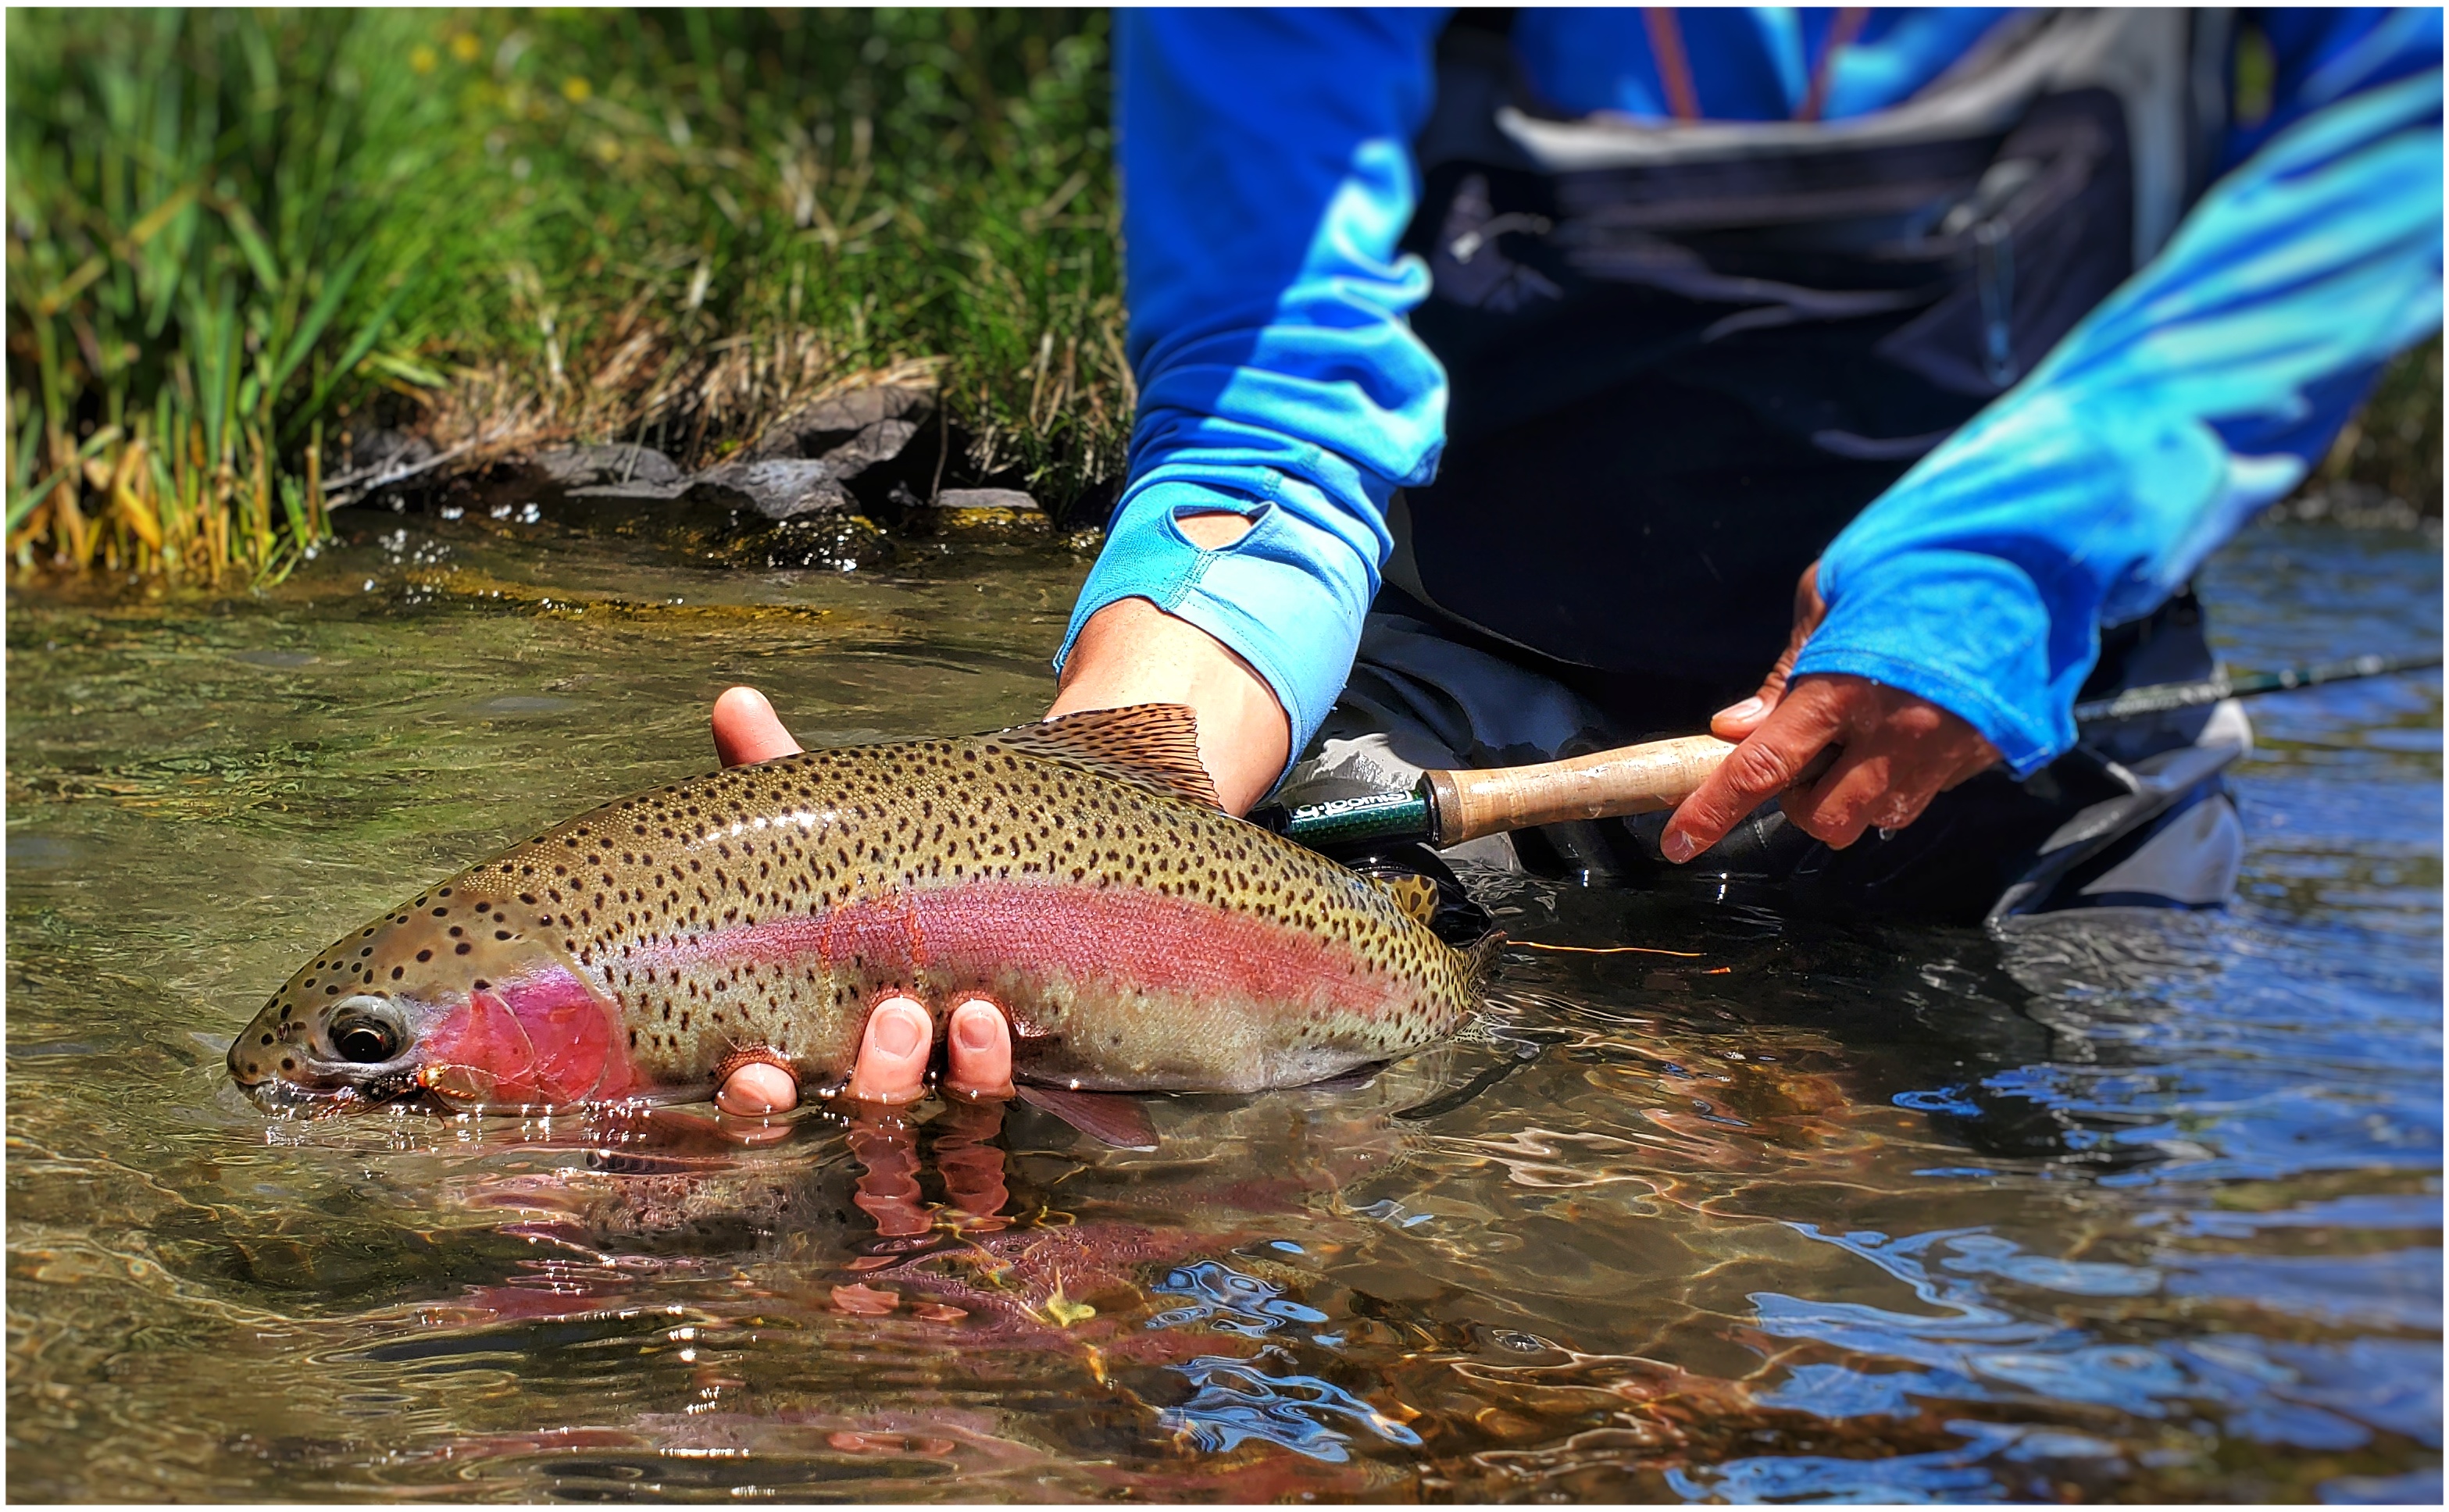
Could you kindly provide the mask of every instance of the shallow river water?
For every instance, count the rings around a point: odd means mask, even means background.
[[[2379,680],[2258,701],[2259,752],[2234,779],[2250,838],[2241,899],[2231,909],[2007,946],[1974,931],[1817,924],[1687,898],[1516,884],[1489,892],[1510,934],[1552,944],[1656,946],[1695,957],[1513,953],[1485,1022],[1356,1088],[1157,1101],[1158,1152],[1111,1151],[1025,1106],[983,1123],[929,1104],[915,1131],[852,1130],[823,1112],[754,1152],[623,1141],[605,1126],[398,1115],[273,1123],[226,1084],[227,1040],[306,954],[419,887],[585,806],[709,767],[704,705],[730,681],[762,684],[809,745],[993,727],[1033,717],[1083,557],[1052,546],[910,547],[851,572],[715,569],[653,542],[565,535],[550,524],[378,516],[348,521],[358,537],[263,597],[133,605],[12,595],[8,622],[8,1488],[13,1499],[547,1499],[2434,1500],[2441,1494],[2441,702],[2438,677]],[[2205,577],[2217,641],[2239,666],[2439,643],[2438,539],[2291,526],[2249,530]]]

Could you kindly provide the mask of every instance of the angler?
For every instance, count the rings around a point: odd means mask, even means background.
[[[1129,343],[1140,401],[1127,481],[1064,645],[1061,710],[1167,698],[1197,706],[1206,759],[1236,812],[1273,790],[1288,808],[1413,785],[1423,770],[1519,766],[1707,728],[1743,748],[1674,813],[1488,837],[1471,859],[1556,876],[1669,886],[1682,868],[1778,891],[1780,908],[1864,909],[1939,918],[2226,900],[2242,837],[2217,769],[2249,743],[2234,705],[2076,730],[2073,704],[2215,671],[2189,577],[2214,546],[2304,478],[2390,356],[2438,329],[2441,305],[2441,23],[2439,10],[1526,9],[1487,10],[1124,10],[1115,23]],[[2127,844],[2044,877],[2044,842],[2098,804],[2119,804]],[[1842,751],[1816,785],[1762,808],[1825,751]]]

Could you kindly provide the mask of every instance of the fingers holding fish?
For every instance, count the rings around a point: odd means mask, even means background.
[[[721,1113],[714,1120],[717,1136],[727,1142],[746,1148],[753,1148],[775,1143],[791,1137],[795,1127],[788,1122],[773,1121],[763,1118],[746,1118]]]
[[[964,1228],[992,1230],[1005,1225],[1000,1213],[1010,1200],[1002,1152],[993,1142],[1001,1131],[1002,1108],[996,1103],[955,1103],[935,1124],[934,1152],[950,1204]],[[922,1196],[917,1177],[923,1165],[917,1127],[895,1119],[861,1120],[849,1133],[849,1146],[862,1167],[852,1200],[876,1221],[879,1237],[897,1238],[926,1233],[937,1218]]]
[[[856,1101],[893,1105],[914,1101],[925,1092],[925,1075],[933,1047],[934,1025],[926,1007],[915,997],[897,993],[880,1001],[869,1017],[847,1094]],[[1008,1099],[1012,1096],[1011,1031],[1004,1014],[993,1002],[980,996],[960,1000],[949,1016],[947,1091],[972,1099]]]
[[[1012,1079],[1012,1048],[1009,1024],[1000,1008],[985,998],[970,998],[956,1005],[950,1017],[948,1090],[974,1099],[1010,1100],[1015,1093]]]
[[[718,757],[723,768],[747,765],[800,753],[802,749],[782,724],[766,697],[755,688],[740,686],[726,690],[715,702],[710,722]]]
[[[734,1069],[724,1081],[714,1101],[723,1113],[742,1117],[764,1117],[787,1112],[798,1106],[799,1095],[798,1081],[786,1067],[767,1061],[754,1061]]]
[[[629,1159],[689,1159],[686,1152],[768,1145],[792,1137],[795,1126],[792,1122],[743,1117],[723,1111],[712,1117],[679,1109],[654,1108],[644,1113],[644,1127],[630,1132],[630,1139],[645,1137],[667,1149],[682,1152],[678,1157],[623,1157]]]
[[[1010,1201],[1003,1151],[994,1144],[1002,1130],[1003,1110],[997,1102],[955,1102],[930,1126],[935,1162],[942,1175],[952,1221],[969,1231],[989,1232],[1008,1226],[1002,1211]],[[848,1133],[849,1148],[863,1169],[855,1183],[853,1202],[875,1220],[881,1238],[904,1238],[929,1232],[938,1222],[939,1213],[924,1200],[918,1178],[924,1163],[919,1145],[920,1127],[894,1117],[860,1119]]]
[[[932,1045],[933,1024],[924,1005],[907,995],[895,995],[878,1002],[868,1018],[847,1095],[857,1101],[890,1105],[914,1101],[924,1092],[924,1078]]]

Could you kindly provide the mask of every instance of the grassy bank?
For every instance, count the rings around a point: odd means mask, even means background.
[[[379,428],[423,433],[461,464],[560,440],[639,439],[697,466],[828,388],[880,371],[927,376],[969,442],[962,480],[1022,484],[1059,510],[1118,474],[1133,394],[1124,360],[1105,16],[1101,11],[16,10],[8,15],[7,551],[20,573],[100,569],[196,578],[280,575],[320,535],[327,490],[351,477],[354,443]],[[2441,507],[2439,342],[2397,366],[2316,486],[2437,517]]]
[[[741,442],[768,418],[858,373],[890,367],[932,373],[971,440],[969,470],[1025,482],[1057,506],[1114,475],[1128,427],[1103,13],[1053,11],[15,11],[9,16],[9,552],[20,568],[97,567],[185,575],[280,572],[318,532],[324,487],[349,465],[342,439],[381,425],[415,429],[471,457],[557,439],[643,438],[693,462]]]

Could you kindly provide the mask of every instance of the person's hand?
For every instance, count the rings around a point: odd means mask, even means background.
[[[898,995],[877,1004],[869,1016],[847,1095],[857,1102],[887,1106],[915,1101],[922,1095],[935,1025],[924,1006],[913,998]],[[947,1089],[965,1097],[1007,1099],[1012,1096],[1011,1027],[1000,1009],[984,998],[973,998],[955,1005],[949,1018]],[[718,758],[727,767],[768,760],[801,751],[762,694],[752,688],[733,687],[717,699],[711,720]],[[716,1104],[725,1113],[745,1118],[789,1112],[800,1101],[796,1080],[781,1065],[752,1062],[736,1069],[717,1092]]]
[[[1790,641],[1755,696],[1714,716],[1712,734],[1742,744],[1672,814],[1660,842],[1668,860],[1681,864],[1714,844],[1763,802],[1779,794],[1787,818],[1813,837],[1840,850],[1853,843],[1867,828],[1900,829],[1920,815],[1933,797],[1998,762],[2000,753],[1961,717],[1914,695],[1853,675],[1789,675],[1804,645],[1825,617],[1814,562],[1798,582]],[[1797,786],[1815,759],[1838,747],[1833,765],[1806,786]]]
[[[784,727],[766,697],[755,688],[735,685],[719,696],[712,709],[710,724],[719,763],[725,768],[761,762],[800,753],[803,749]]]

